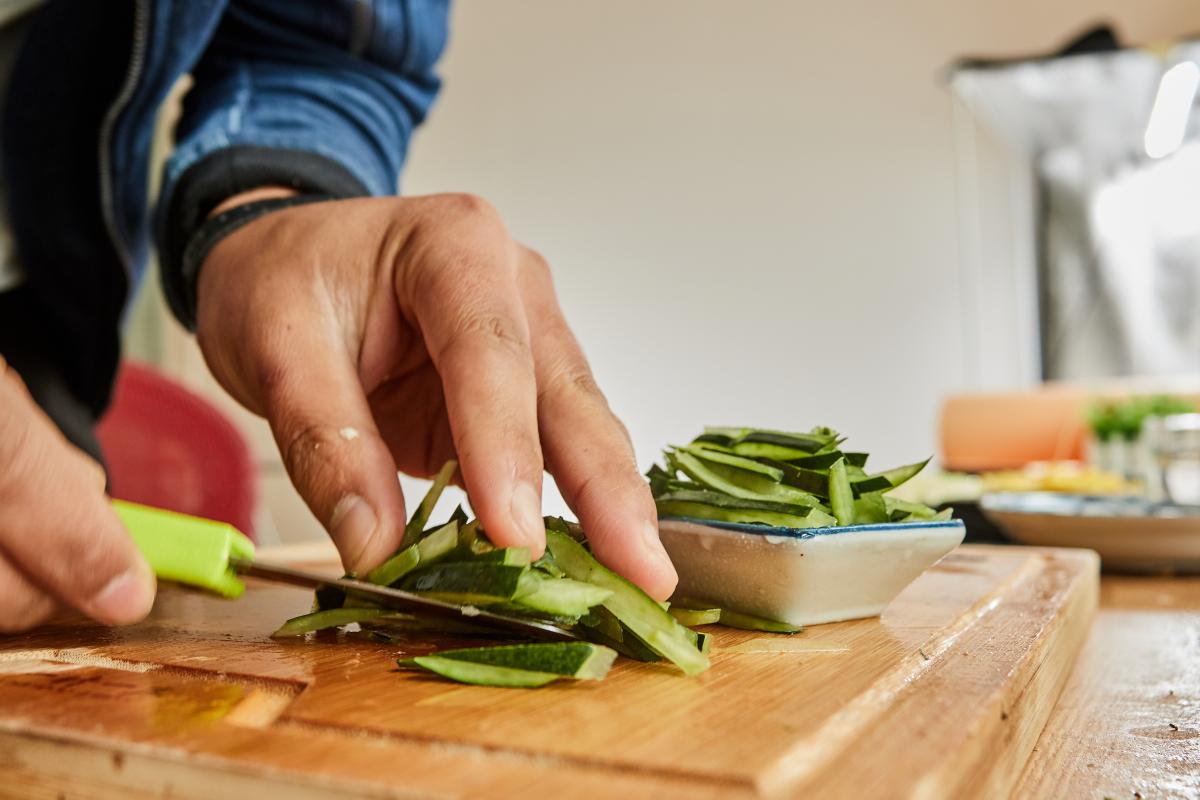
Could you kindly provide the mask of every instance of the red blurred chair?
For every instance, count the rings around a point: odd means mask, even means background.
[[[219,410],[201,397],[147,367],[125,361],[119,372],[112,404],[96,429],[109,469],[110,491],[113,497],[228,522],[253,538],[253,515],[256,499],[256,470],[249,447],[239,431]]]

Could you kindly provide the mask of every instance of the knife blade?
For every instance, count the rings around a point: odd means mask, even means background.
[[[568,629],[550,623],[498,614],[469,605],[462,605],[439,600],[392,588],[346,578],[333,578],[286,566],[269,564],[235,556],[229,559],[229,566],[240,575],[313,589],[324,587],[336,588],[353,597],[395,610],[508,631],[535,638],[557,641],[573,641],[582,638]]]

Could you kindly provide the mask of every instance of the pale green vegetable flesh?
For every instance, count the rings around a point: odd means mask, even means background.
[[[618,654],[613,650],[597,644],[582,642],[550,643],[520,644],[441,651],[434,654],[438,657],[506,668],[553,674],[583,680],[600,680],[604,678]],[[413,659],[408,659],[397,662],[402,666],[408,666]]]
[[[281,627],[271,634],[272,638],[283,638],[302,635],[311,632],[389,617],[411,619],[408,615],[377,607],[345,607],[341,608],[317,611],[289,619]]]
[[[514,688],[537,688],[558,680],[561,676],[554,673],[539,672],[520,669],[481,664],[436,656],[420,656],[411,659],[411,666],[416,666],[446,678],[462,683],[486,686]]]
[[[775,633],[796,633],[802,631],[802,626],[797,626],[782,622],[762,618],[722,608],[720,615],[720,624],[739,629],[761,631]]]
[[[669,609],[669,613],[679,622],[687,627],[719,623],[722,610],[718,608],[700,609],[681,608],[676,606]]]
[[[638,587],[604,567],[581,545],[566,535],[553,531],[547,531],[547,545],[559,567],[571,578],[610,590],[613,594],[602,603],[620,622],[652,649],[677,665],[689,676],[707,670],[710,665],[707,657],[697,649],[694,639],[689,637],[689,632]]]
[[[445,463],[434,479],[431,487],[406,525],[400,548],[401,550],[416,543],[425,527],[433,510],[445,488],[450,482],[457,471],[458,465],[457,461],[451,460]]]

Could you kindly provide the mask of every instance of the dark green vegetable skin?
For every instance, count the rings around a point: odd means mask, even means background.
[[[402,546],[393,556],[368,574],[365,580],[467,606],[487,607],[499,613],[549,621],[574,630],[586,641],[507,645],[440,652],[400,661],[402,667],[420,669],[458,682],[507,687],[537,687],[562,678],[601,680],[618,653],[646,662],[668,658],[690,676],[708,668],[709,640],[680,624],[641,590],[596,562],[583,541],[577,541],[573,526],[558,518],[546,517],[547,553],[532,564],[527,548],[494,548],[482,530],[459,509],[446,524],[426,528],[430,513],[457,468],[451,461],[440,472],[409,523]],[[394,635],[425,630],[497,638],[500,634],[471,624],[469,611],[452,631],[445,623],[397,613],[346,598],[341,592],[319,589],[313,612],[287,621],[273,636],[298,637],[315,631],[358,624],[373,641],[396,641]]]
[[[952,519],[952,511],[938,512],[922,504],[894,499],[885,494],[913,479],[927,464],[929,459],[873,474],[866,473],[867,453],[841,450],[845,438],[830,428],[818,427],[804,434],[749,428],[709,428],[685,447],[671,447],[664,451],[665,467],[655,464],[647,474],[660,517],[687,517],[737,523],[794,528],[815,528],[896,522],[911,523]]]

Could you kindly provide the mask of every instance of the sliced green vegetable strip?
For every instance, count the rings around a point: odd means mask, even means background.
[[[508,601],[517,593],[521,577],[528,568],[498,564],[468,563],[437,564],[409,575],[402,581],[401,588],[451,602],[467,604],[485,605]]]
[[[848,465],[860,468],[864,468],[868,460],[869,454],[864,452],[845,452],[841,454],[846,458]]]
[[[680,448],[672,448],[676,451],[683,451],[703,460],[727,465],[765,476],[778,483],[782,478],[782,470],[756,460],[716,450],[699,447],[688,446]]]
[[[698,650],[681,625],[638,587],[599,564],[585,548],[571,538],[556,531],[547,531],[547,544],[560,568],[571,578],[599,586],[613,593],[603,604],[631,631],[652,648],[677,665],[687,674],[694,675],[709,668],[708,658]]]
[[[612,592],[594,585],[566,578],[551,578],[537,571],[530,570],[521,576],[519,586],[513,602],[517,605],[560,616],[578,618],[585,614],[593,607],[599,605],[610,596]]]
[[[674,516],[742,523],[755,523],[779,527],[802,528],[830,526],[836,524],[836,520],[830,515],[815,507],[733,498],[712,492],[674,492],[656,499],[656,506],[660,516]]]
[[[682,608],[675,606],[668,610],[672,616],[683,625],[689,627],[716,623],[720,621],[721,612],[720,608],[697,609]]]
[[[306,633],[334,627],[339,627],[353,623],[358,623],[391,616],[398,618],[411,619],[411,617],[391,610],[375,607],[354,607],[317,611],[289,619],[281,627],[271,634],[272,638],[281,638],[302,635]]]
[[[870,491],[885,491],[896,488],[903,484],[921,472],[931,459],[927,459],[923,461],[894,468],[868,477],[864,480],[855,483],[855,487],[858,492],[863,493]]]
[[[782,470],[739,457],[732,457],[737,461],[755,464],[760,467],[760,471],[750,471],[728,462],[709,459],[704,449],[693,452],[677,450],[667,455],[669,463],[708,489],[746,499],[771,501],[813,506],[821,504],[816,496],[791,486],[781,484],[775,476],[782,477]]]
[[[420,562],[420,556],[416,544],[402,550],[366,575],[366,580],[371,583],[386,586],[393,584],[417,567]]]
[[[854,516],[856,524],[870,524],[885,523],[889,521],[890,515],[882,495],[878,493],[866,493],[854,501]]]
[[[846,465],[844,459],[840,459],[830,467],[829,478],[829,490],[830,504],[838,524],[844,526],[852,525],[854,521],[854,516],[853,492],[847,474]]]
[[[795,626],[787,623],[766,619],[728,610],[729,609],[721,609],[720,624],[730,627],[747,630],[752,630],[779,633],[795,633],[802,630],[802,626]]]
[[[894,518],[897,513],[906,516],[910,516],[918,520],[929,521],[936,519],[938,511],[923,504],[886,496],[884,498],[887,510]]]
[[[457,461],[451,460],[445,463],[435,477],[431,486],[405,527],[404,533],[399,549],[401,550],[416,543],[429,520],[430,515],[442,493],[453,477],[458,467]]]
[[[791,466],[800,469],[819,471],[827,469],[840,458],[848,456],[837,449],[826,452],[789,460],[784,464],[780,464],[781,477],[783,472],[782,467]]]
[[[406,667],[415,666],[457,682],[476,685],[515,688],[534,688],[546,685],[560,678],[557,674],[481,664],[436,656],[420,656],[408,660],[400,665]]]
[[[458,542],[458,521],[452,520],[445,525],[424,536],[416,545],[420,556],[420,561],[422,565],[433,563],[448,556],[456,550]]]
[[[584,680],[599,680],[604,678],[618,654],[613,650],[598,644],[582,642],[518,644],[440,651],[434,654],[439,658],[443,658],[501,667],[552,674]],[[397,661],[402,666],[407,666],[412,660]]]
[[[759,430],[748,433],[741,437],[737,444],[765,444],[812,453],[817,452],[830,443],[833,437],[828,435],[816,436],[808,436],[779,432]]]
[[[508,547],[499,548],[483,553],[475,555],[472,560],[479,563],[493,563],[512,566],[529,566],[531,562],[531,555],[528,547]]]

